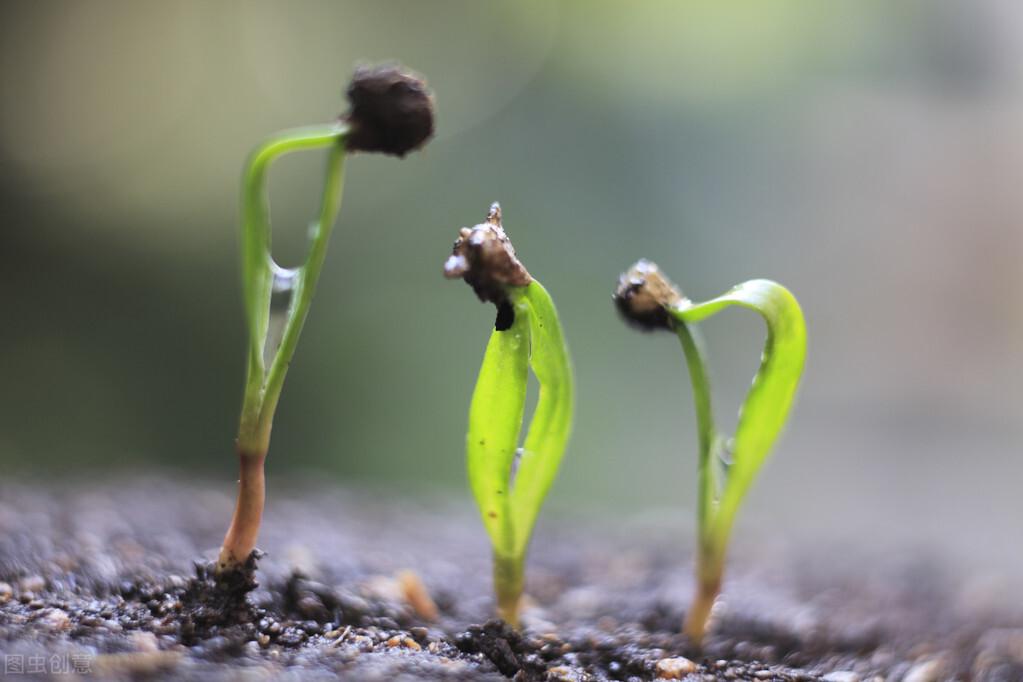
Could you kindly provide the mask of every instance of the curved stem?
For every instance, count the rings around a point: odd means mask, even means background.
[[[668,309],[683,345],[691,375],[700,433],[700,525],[697,564],[697,592],[684,624],[685,633],[699,646],[714,600],[720,589],[729,539],[739,507],[787,420],[805,362],[806,344],[805,322],[797,301],[787,289],[769,280],[753,280],[739,285],[723,295],[701,304],[686,300]],[[714,428],[710,408],[710,388],[706,373],[706,365],[697,341],[690,333],[690,326],[731,306],[738,306],[757,311],[765,320],[767,331],[761,362],[742,407],[732,446],[732,462],[729,466],[720,492],[715,480],[714,455],[721,439]]]
[[[698,461],[698,537],[696,562],[697,582],[694,597],[686,615],[683,631],[697,647],[701,643],[714,602],[720,589],[724,565],[720,539],[712,532],[714,527],[718,485],[714,467],[713,452],[719,437],[714,421],[709,374],[698,331],[681,320],[675,320],[674,326],[682,346],[688,367],[697,421],[699,450]]]
[[[668,311],[677,322],[693,324],[709,317],[731,306],[738,306],[755,311],[764,319],[767,332],[760,365],[741,408],[732,446],[732,460],[718,507],[715,513],[713,535],[725,544],[742,501],[786,422],[801,378],[806,356],[806,331],[804,318],[797,300],[784,286],[768,280],[752,280],[738,285],[723,295],[702,303],[687,302]]]
[[[712,451],[718,439],[713,413],[709,373],[702,349],[702,342],[696,329],[680,321],[676,321],[675,329],[684,351],[690,378],[697,421],[699,450],[698,459],[698,530],[702,544],[705,538],[716,501],[717,484],[712,459]]]
[[[321,148],[340,141],[347,132],[347,127],[336,124],[300,128],[282,131],[267,139],[256,148],[249,157],[243,177],[242,189],[241,222],[242,285],[250,334],[250,348],[261,352],[269,317],[270,291],[272,287],[270,209],[267,188],[267,177],[271,162],[287,153],[304,149]],[[262,370],[262,353],[256,352],[258,369]]]
[[[242,222],[241,245],[243,293],[249,329],[248,366],[238,438],[240,451],[267,451],[273,410],[268,413],[264,408],[266,390],[269,377],[264,364],[264,351],[268,330],[274,265],[271,253],[271,231],[267,179],[271,162],[284,154],[300,150],[333,146],[318,227],[313,237],[306,268],[319,250],[318,274],[326,242],[340,203],[340,167],[344,154],[343,138],[349,132],[346,126],[335,124],[283,131],[265,141],[250,156],[243,178],[242,191]],[[297,290],[292,297],[293,303],[299,296]],[[302,275],[296,285],[302,287]],[[289,327],[293,313],[289,310]],[[326,229],[320,228],[326,222]]]
[[[241,567],[255,548],[265,497],[263,464],[268,450],[273,417],[285,376],[307,313],[325,257],[328,239],[341,203],[346,126],[335,124],[284,131],[263,142],[249,158],[243,178],[241,251],[244,300],[249,330],[247,374],[237,440],[240,463],[239,493],[234,515],[222,548],[217,568],[221,572]],[[310,235],[310,246],[305,263],[298,269],[281,341],[267,369],[264,361],[270,318],[270,306],[275,266],[271,252],[271,229],[267,182],[270,163],[281,155],[294,151],[325,147],[330,148],[319,217]]]
[[[264,394],[264,402],[261,412],[261,421],[268,423],[272,420],[282,387],[312,300],[325,258],[330,235],[341,204],[343,184],[343,164],[346,150],[340,145],[335,145],[330,149],[319,219],[313,227],[310,239],[310,249],[305,263],[298,271],[281,343],[267,373]]]

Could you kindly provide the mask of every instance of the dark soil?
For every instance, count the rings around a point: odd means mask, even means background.
[[[239,677],[375,680],[517,679],[522,680],[647,680],[672,673],[690,680],[973,680],[998,681],[1023,680],[1023,602],[996,582],[958,575],[928,559],[867,556],[845,548],[737,550],[708,642],[698,652],[678,634],[690,586],[690,566],[676,534],[653,533],[641,524],[571,524],[546,520],[533,546],[522,632],[488,619],[491,610],[488,544],[470,506],[397,502],[386,505],[373,495],[323,489],[271,490],[256,584],[249,574],[219,584],[203,559],[213,559],[231,508],[230,489],[137,480],[71,487],[0,484],[0,648],[7,678],[44,677],[76,670],[100,679],[235,679]],[[420,581],[429,597],[415,592]]]

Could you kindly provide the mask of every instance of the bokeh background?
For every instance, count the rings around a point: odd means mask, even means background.
[[[805,305],[811,345],[804,385],[792,422],[742,515],[743,534],[943,547],[964,561],[1023,567],[1023,290],[1023,4],[1012,0],[689,2],[407,2],[6,2],[0,5],[0,378],[0,474],[44,482],[55,477],[111,477],[148,471],[219,481],[229,492],[235,471],[232,442],[243,377],[244,341],[237,262],[237,189],[242,160],[258,139],[279,128],[329,120],[343,109],[342,88],[357,61],[396,58],[427,75],[438,102],[438,135],[424,152],[404,160],[359,156],[349,160],[345,200],[321,285],[278,411],[269,466],[272,482],[303,475],[405,495],[426,492],[467,500],[462,445],[468,400],[494,315],[461,283],[442,280],[441,267],[459,227],[480,222],[490,201],[500,200],[519,255],[555,296],[574,355],[579,391],[576,432],[548,506],[551,514],[652,515],[684,537],[693,521],[695,436],[682,354],[669,335],[640,335],[618,322],[609,298],[618,273],[638,257],[652,257],[694,298],[708,298],[747,278],[770,277],[787,284]],[[281,160],[271,178],[277,259],[297,264],[319,192],[322,157],[310,152]],[[733,416],[758,360],[763,330],[758,318],[736,311],[704,325],[713,356],[720,414]]]

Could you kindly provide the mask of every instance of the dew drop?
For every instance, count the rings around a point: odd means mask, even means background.
[[[522,458],[525,452],[522,447],[516,449],[512,462],[509,477],[509,489],[513,489],[517,475]]]
[[[278,266],[275,262],[271,266],[273,275],[272,290],[272,294],[290,294],[294,289],[299,272],[299,268],[285,268]]]
[[[264,348],[264,361],[267,366],[271,364],[281,343],[288,314],[300,272],[299,268],[284,268],[271,262],[272,278],[268,331]]]

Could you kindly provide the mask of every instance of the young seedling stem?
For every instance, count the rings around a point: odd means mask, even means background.
[[[665,329],[674,331],[680,339],[690,376],[698,430],[697,568],[695,593],[682,629],[697,647],[703,640],[713,605],[721,589],[728,542],[739,507],[786,422],[804,366],[806,347],[805,323],[798,302],[786,288],[767,280],[753,280],[739,285],[722,295],[701,304],[686,299],[652,262],[641,260],[621,276],[615,295],[616,304],[627,321],[645,330]],[[706,354],[695,324],[733,305],[753,310],[764,318],[768,331],[761,362],[741,409],[735,435],[730,439],[719,432],[715,424]]]
[[[464,278],[482,300],[494,303],[498,310],[495,328],[489,340],[471,402],[466,443],[468,478],[492,543],[494,584],[498,614],[507,622],[517,627],[524,582],[524,564],[531,536],[541,506],[554,479],[570,434],[573,409],[573,381],[568,353],[554,305],[548,293],[520,264],[502,226],[500,206],[493,204],[485,222],[472,228],[463,228],[443,271],[448,278]],[[538,401],[522,447],[519,442],[525,407],[528,373],[531,368],[540,386]]]
[[[241,195],[241,270],[249,341],[246,379],[236,444],[240,465],[239,492],[235,511],[217,561],[217,573],[241,570],[255,548],[265,501],[264,463],[268,450],[273,419],[286,375],[311,304],[326,255],[327,246],[341,203],[346,152],[375,151],[401,156],[423,145],[433,132],[433,99],[422,80],[392,64],[374,68],[358,68],[347,91],[352,110],[343,118],[330,124],[283,131],[267,139],[250,154],[243,177]],[[310,228],[308,248],[303,264],[293,269],[282,268],[272,258],[268,179],[270,165],[278,158],[291,152],[324,148],[328,153],[318,217]],[[271,332],[271,299],[274,293],[287,295],[287,305],[279,338]]]

